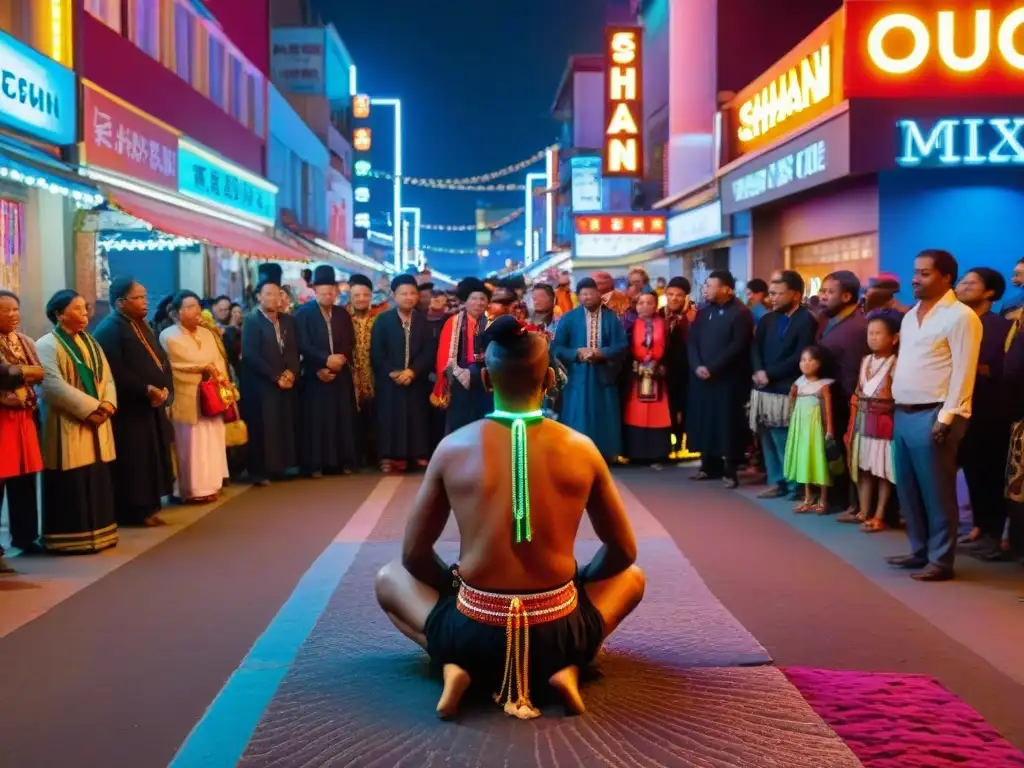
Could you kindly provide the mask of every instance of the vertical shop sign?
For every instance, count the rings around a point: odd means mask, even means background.
[[[115,98],[88,82],[83,81],[83,118],[84,128],[82,162],[89,166],[109,170],[156,185],[174,190],[178,187],[177,136],[172,130],[155,119]]]
[[[603,175],[607,177],[637,178],[643,174],[643,156],[642,118],[643,110],[642,71],[642,29],[636,26],[622,27],[608,27],[606,34],[605,101],[605,132],[603,154]]]

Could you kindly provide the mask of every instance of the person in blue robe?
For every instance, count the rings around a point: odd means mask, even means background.
[[[621,454],[621,413],[618,375],[628,350],[628,342],[618,315],[602,306],[601,294],[594,280],[588,277],[579,281],[577,288],[579,306],[564,315],[559,322],[553,344],[554,354],[568,372],[568,380],[562,395],[561,422],[590,438],[607,461],[615,461]]]

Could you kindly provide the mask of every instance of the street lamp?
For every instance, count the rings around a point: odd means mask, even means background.
[[[546,190],[545,201],[545,252],[551,252],[554,248],[554,192],[551,188],[555,177],[555,150],[549,147],[545,153]]]
[[[547,174],[538,172],[533,172],[526,175],[525,190],[525,230],[524,245],[525,251],[524,256],[525,264],[529,265],[539,257],[535,247],[534,232],[534,200],[533,189],[535,182],[546,180]]]
[[[401,207],[400,213],[405,214],[409,214],[413,217],[412,241],[413,245],[411,259],[407,259],[403,257],[402,264],[403,270],[412,264],[419,268],[420,256],[421,208],[417,207]],[[406,250],[408,250],[407,244]]]
[[[394,264],[399,271],[403,268],[402,253],[401,201],[402,197],[402,160],[401,103],[400,99],[386,98],[371,98],[371,106],[394,107],[394,177],[392,230],[394,254]]]

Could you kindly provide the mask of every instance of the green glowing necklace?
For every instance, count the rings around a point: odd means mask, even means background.
[[[521,543],[524,538],[528,541],[532,541],[532,531],[530,519],[530,502],[526,429],[527,423],[538,422],[544,418],[543,410],[515,413],[496,409],[486,417],[503,422],[511,422],[512,454],[512,504],[515,527],[516,543]]]

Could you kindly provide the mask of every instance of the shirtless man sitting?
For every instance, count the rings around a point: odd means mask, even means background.
[[[602,456],[588,438],[539,414],[545,390],[553,385],[547,338],[506,315],[490,326],[483,382],[495,392],[495,414],[456,431],[443,440],[431,460],[408,523],[401,557],[382,568],[374,581],[378,602],[398,629],[443,666],[444,688],[436,710],[443,719],[453,716],[471,680],[492,687],[507,714],[527,720],[540,714],[530,700],[529,690],[550,683],[572,714],[585,711],[578,687],[580,669],[592,661],[602,643],[641,601],[646,579],[635,563],[637,544],[623,504]],[[603,545],[590,563],[580,571],[574,557],[574,542],[585,509]],[[461,537],[459,565],[448,567],[433,550],[453,512]]]

